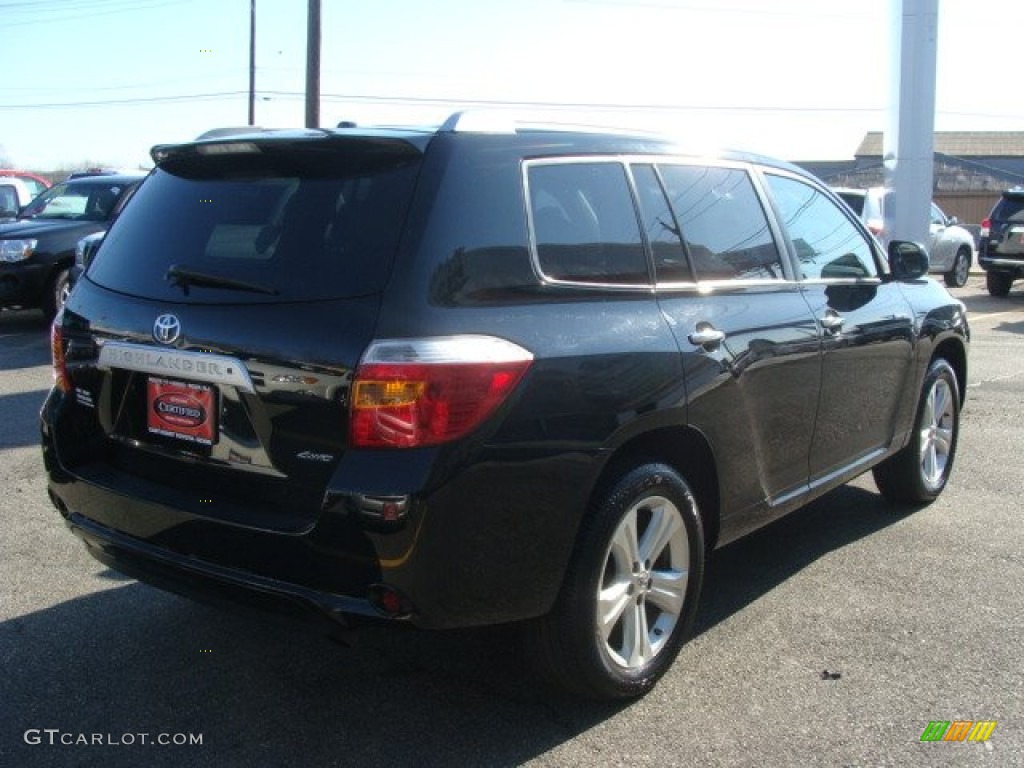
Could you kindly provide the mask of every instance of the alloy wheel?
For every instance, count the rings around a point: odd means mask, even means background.
[[[948,462],[952,452],[955,423],[955,408],[953,400],[954,394],[946,380],[939,378],[934,383],[928,394],[919,434],[920,448],[920,464],[923,481],[928,488],[934,489],[942,484]]]
[[[597,628],[608,655],[615,664],[628,669],[638,669],[651,661],[665,646],[681,616],[686,596],[689,571],[689,540],[681,512],[673,502],[663,496],[651,496],[638,501],[623,515],[609,543],[602,577],[597,594]]]

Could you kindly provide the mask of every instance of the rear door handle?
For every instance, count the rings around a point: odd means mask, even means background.
[[[688,340],[694,345],[709,348],[717,346],[725,340],[726,334],[707,323],[699,323],[695,331],[687,336]]]
[[[833,333],[838,333],[841,329],[845,319],[838,313],[833,310],[829,310],[820,321],[823,328],[826,332]]]

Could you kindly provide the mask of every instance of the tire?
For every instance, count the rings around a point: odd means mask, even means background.
[[[661,463],[645,463],[623,474],[599,496],[580,532],[575,551],[560,594],[552,612],[526,626],[526,650],[542,675],[565,692],[593,699],[612,700],[639,696],[650,690],[671,665],[690,632],[695,614],[704,570],[704,537],[698,506],[688,484],[673,468]]]
[[[883,496],[894,503],[926,504],[937,498],[945,487],[953,467],[958,439],[960,415],[960,395],[956,376],[950,364],[943,358],[936,358],[930,365],[924,380],[918,406],[911,440],[902,450],[874,468],[873,472],[876,483]]]
[[[956,253],[951,270],[944,275],[945,284],[950,287],[963,287],[967,282],[969,278],[971,263],[971,254],[969,249],[962,247]]]
[[[42,307],[44,313],[49,320],[52,320],[60,309],[62,309],[70,292],[69,279],[69,272],[65,269],[60,269],[51,280]]]
[[[986,272],[986,286],[990,295],[994,297],[1005,297],[1009,294],[1013,281],[1013,275],[1004,272],[992,271]]]

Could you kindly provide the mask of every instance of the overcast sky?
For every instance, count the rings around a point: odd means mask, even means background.
[[[361,123],[430,124],[467,104],[490,105],[549,118],[672,131],[703,145],[711,143],[797,160],[851,158],[865,132],[885,128],[893,0],[405,0],[322,0],[323,22],[321,123],[327,127],[346,119]],[[18,167],[43,170],[83,162],[128,167],[148,164],[151,145],[186,140],[212,127],[245,124],[247,117],[250,0],[0,0],[0,17],[6,76],[0,80],[0,155]],[[1023,0],[940,0],[936,130],[1024,130],[1024,101],[1018,85],[1024,16]],[[303,125],[307,0],[256,0],[256,123],[267,128]]]

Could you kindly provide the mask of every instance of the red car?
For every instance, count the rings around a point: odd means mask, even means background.
[[[9,176],[18,178],[28,187],[33,197],[37,196],[42,192],[50,187],[51,183],[43,177],[29,172],[9,169],[0,169],[0,176]]]

